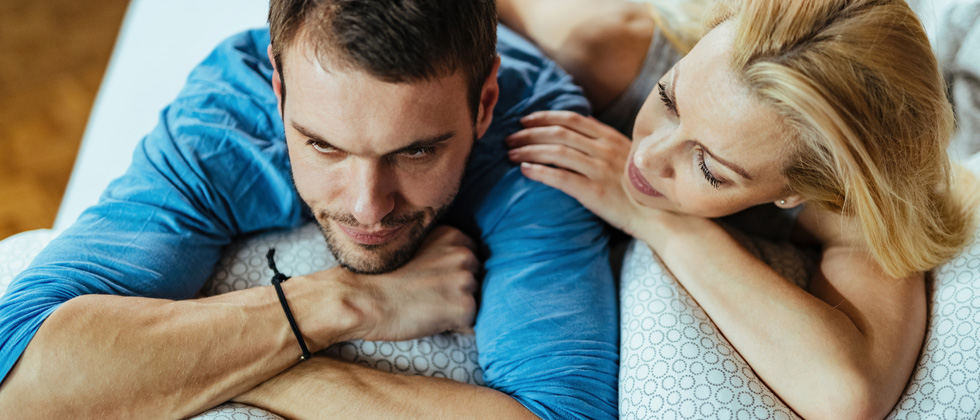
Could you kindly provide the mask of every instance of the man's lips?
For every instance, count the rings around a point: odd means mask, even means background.
[[[654,197],[663,197],[663,194],[652,187],[649,183],[642,175],[639,170],[635,165],[631,157],[628,164],[628,175],[631,183],[636,190],[646,195]]]
[[[356,228],[337,223],[338,227],[349,237],[356,242],[363,245],[381,245],[388,241],[397,235],[406,225],[402,225],[392,229],[369,231]]]

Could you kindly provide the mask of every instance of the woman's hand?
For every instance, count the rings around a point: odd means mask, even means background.
[[[510,148],[509,157],[512,161],[522,163],[521,170],[527,177],[558,189],[575,198],[588,209],[619,229],[637,237],[639,225],[651,221],[666,212],[641,206],[627,194],[623,174],[630,150],[631,141],[614,129],[591,117],[587,117],[568,111],[541,111],[529,115],[520,120],[526,128],[505,139]]]

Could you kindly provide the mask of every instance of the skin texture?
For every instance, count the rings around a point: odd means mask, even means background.
[[[786,129],[774,112],[748,94],[728,65],[733,33],[727,23],[711,31],[664,79],[666,101],[654,90],[637,117],[633,142],[594,119],[558,112],[542,112],[524,118],[525,129],[508,139],[512,161],[521,162],[524,175],[563,190],[610,223],[647,243],[770,388],[800,415],[807,419],[882,418],[893,408],[912,371],[925,331],[926,311],[923,273],[899,280],[885,274],[860,237],[857,222],[839,214],[806,206],[799,218],[800,236],[822,248],[821,263],[807,290],[797,288],[743,248],[709,217],[726,215],[760,203],[773,202],[782,207],[794,207],[805,200],[789,191],[780,171],[792,149],[785,141]],[[649,196],[630,174],[630,161],[661,196]],[[749,177],[741,176],[732,166],[739,166]],[[705,167],[716,182],[708,181]]]

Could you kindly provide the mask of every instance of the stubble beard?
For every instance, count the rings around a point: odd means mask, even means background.
[[[322,211],[318,214],[317,219],[329,250],[342,268],[357,274],[375,275],[391,272],[401,267],[411,260],[425,238],[438,221],[446,212],[451,204],[448,203],[434,210],[413,212],[408,214],[386,216],[380,223],[381,227],[409,229],[407,233],[399,233],[399,237],[407,234],[407,238],[401,246],[391,243],[372,245],[357,244],[349,239],[340,239],[347,235],[336,231],[330,223],[330,221],[347,226],[358,226],[356,219],[351,214],[339,215]],[[432,217],[429,223],[425,223],[427,213],[431,213]]]

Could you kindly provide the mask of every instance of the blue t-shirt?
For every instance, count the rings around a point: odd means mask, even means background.
[[[291,229],[313,220],[292,186],[282,123],[270,82],[273,72],[267,56],[268,30],[252,30],[226,40],[193,71],[178,98],[162,112],[158,126],[137,146],[130,169],[106,189],[98,204],[86,210],[74,224],[56,239],[11,284],[0,303],[0,373],[5,378],[43,321],[65,301],[86,294],[107,294],[175,299],[192,299],[211,273],[225,246],[240,236],[273,229]],[[501,27],[498,48],[502,60],[499,74],[500,96],[489,131],[475,145],[457,199],[445,220],[481,240],[486,259],[476,337],[485,381],[491,387],[510,395],[542,418],[616,418],[617,412],[618,332],[615,292],[607,256],[607,235],[603,223],[569,196],[526,178],[508,161],[504,139],[521,128],[519,118],[533,111],[559,109],[588,113],[588,103],[567,75],[528,42]]]

